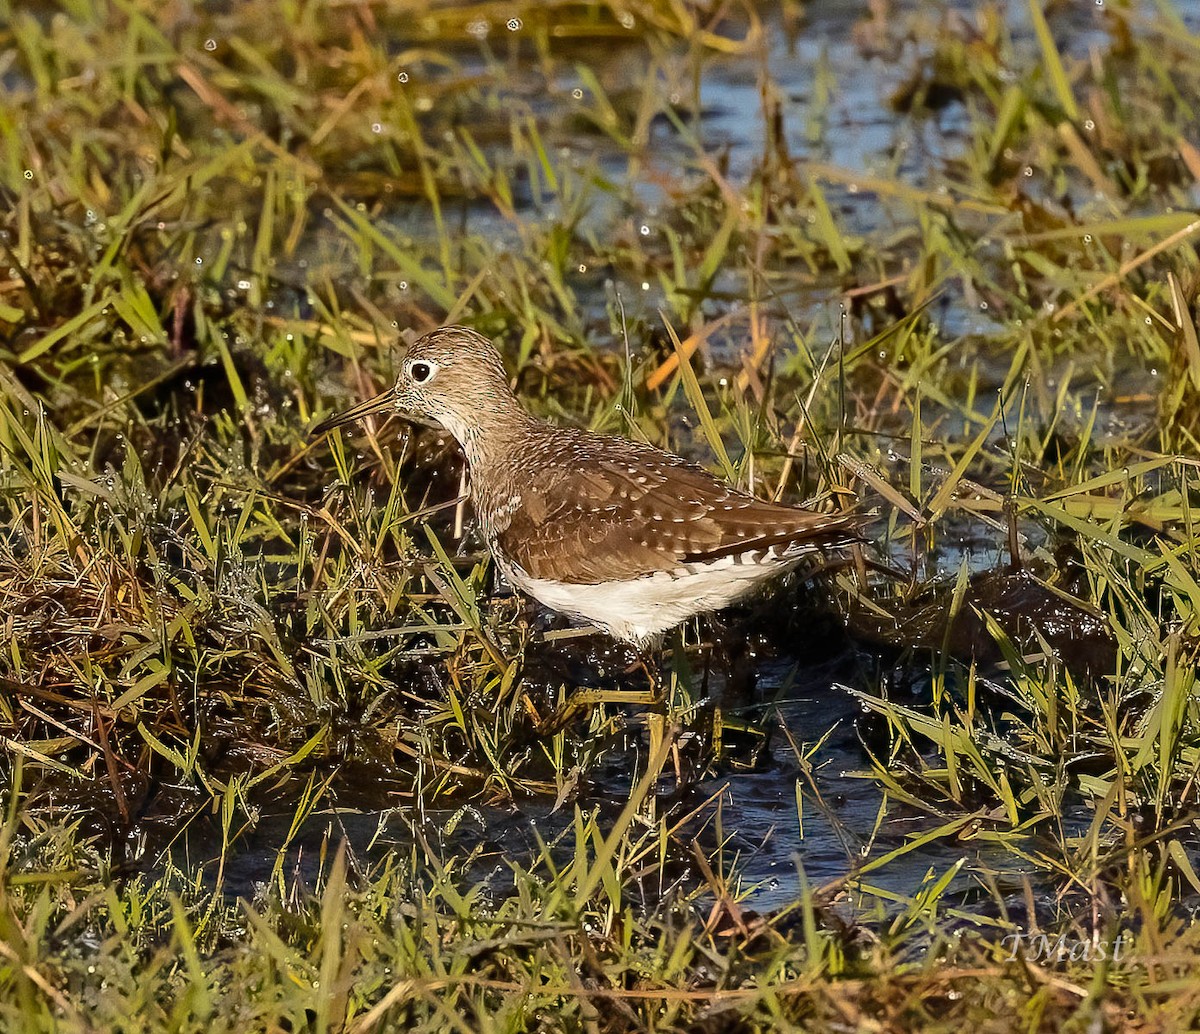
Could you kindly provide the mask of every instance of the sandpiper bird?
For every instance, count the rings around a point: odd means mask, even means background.
[[[528,415],[512,392],[501,358],[492,343],[471,329],[451,325],[417,338],[406,353],[396,385],[377,396],[315,426],[313,436],[374,413],[394,411],[433,419],[451,433],[463,449],[469,466],[472,504],[494,560],[509,582],[551,609],[591,623],[615,637],[644,649],[686,618],[725,607],[775,575],[792,568],[808,553],[853,541],[859,519],[848,514],[832,515],[760,500],[726,484],[697,465],[651,445],[579,429],[554,426]]]

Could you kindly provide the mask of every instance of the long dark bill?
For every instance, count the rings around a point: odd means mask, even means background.
[[[311,437],[319,436],[335,428],[358,420],[373,413],[386,411],[395,412],[395,389],[391,388],[368,400],[341,413],[333,415],[315,426],[310,432]]]

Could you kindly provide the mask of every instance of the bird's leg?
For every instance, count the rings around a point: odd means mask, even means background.
[[[660,664],[641,647],[635,647],[635,659],[625,669],[625,674],[632,674],[640,671],[646,677],[648,693],[652,701],[660,701],[662,682]]]
[[[695,674],[688,651],[686,637],[686,626],[681,625],[671,633],[669,677],[664,686],[665,694],[672,721],[682,724],[685,717],[696,709]]]
[[[537,728],[538,734],[555,733],[578,713],[596,704],[639,705],[654,708],[661,705],[660,677],[652,660],[641,650],[613,640],[593,626],[566,630],[556,630],[550,634],[557,643],[571,639],[604,636],[583,660],[584,672],[562,669],[563,687],[572,687],[568,697]],[[626,688],[626,677],[640,672],[646,678],[647,688]],[[555,654],[563,658],[566,654],[559,649]],[[615,670],[609,666],[615,660]]]
[[[708,619],[713,645],[712,660],[723,675],[722,684],[717,703],[724,708],[744,708],[756,700],[757,674],[754,651],[745,631],[744,624],[729,619],[721,614],[712,614]]]
[[[713,615],[709,618],[713,642],[713,662],[720,674],[718,687],[713,696],[709,719],[709,748],[714,759],[723,759],[738,766],[751,765],[767,743],[767,735],[761,721],[748,717],[759,700],[757,692],[757,662],[754,649],[742,623],[730,619],[730,615]]]
[[[692,674],[686,651],[685,626],[680,624],[671,635],[671,655],[670,676],[660,714],[664,720],[669,718],[671,725],[677,727],[685,725],[683,718],[689,712],[693,711]],[[671,755],[678,787],[683,785],[683,764],[679,749],[679,738],[671,745]]]

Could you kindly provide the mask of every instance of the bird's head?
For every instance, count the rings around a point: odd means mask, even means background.
[[[500,356],[490,341],[468,327],[452,326],[432,331],[413,342],[404,355],[396,383],[389,389],[362,403],[319,423],[311,432],[315,436],[375,413],[402,413],[433,420],[444,427],[465,447],[481,427],[515,411],[522,412],[510,388]]]

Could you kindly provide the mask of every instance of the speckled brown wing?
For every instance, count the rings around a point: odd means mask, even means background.
[[[609,456],[596,447],[586,456],[574,455],[574,464],[550,463],[531,469],[510,522],[497,536],[499,548],[533,578],[584,584],[624,580],[738,554],[804,543],[832,545],[851,538],[856,518],[846,515],[827,515],[766,502],[737,491],[699,467],[652,448],[621,441]]]

